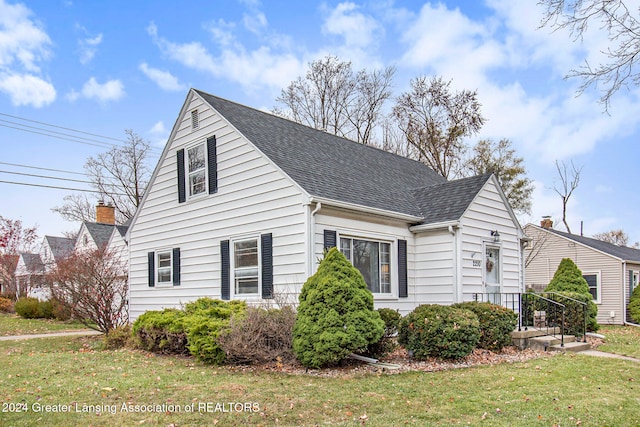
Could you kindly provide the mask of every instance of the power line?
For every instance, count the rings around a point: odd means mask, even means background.
[[[5,165],[17,167],[33,169],[49,171],[56,172],[71,174],[87,176],[87,173],[68,171],[58,169],[46,168],[41,167],[33,166],[18,164],[3,162],[0,161],[0,164]]]
[[[93,193],[102,194],[102,192],[96,190],[82,189],[65,187],[57,186],[53,186],[41,184],[34,184],[17,182],[0,180],[0,183],[28,186],[35,187],[47,188],[52,189],[58,189],[72,191],[86,192]],[[117,195],[128,196],[124,193],[111,193],[109,194]]]
[[[74,139],[57,136],[51,134],[24,129],[19,127],[11,126],[0,124],[1,126],[14,129],[41,135],[68,141],[73,142],[81,143],[82,144],[94,146],[102,148],[109,148],[116,145],[115,144],[107,145],[109,143],[101,143],[103,144],[81,141]]]
[[[0,170],[0,173],[3,173],[24,176],[42,178],[58,180],[72,182],[76,182],[90,184],[92,183],[90,181],[67,178],[56,177],[44,175],[31,174],[11,171]]]

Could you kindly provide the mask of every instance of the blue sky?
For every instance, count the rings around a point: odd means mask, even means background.
[[[567,209],[572,232],[579,232],[583,220],[585,235],[622,227],[630,236],[630,244],[640,240],[636,209],[638,173],[640,104],[638,88],[624,89],[614,97],[610,114],[604,114],[595,90],[574,96],[580,81],[562,78],[586,58],[596,62],[607,40],[598,30],[587,34],[582,43],[574,43],[567,33],[538,29],[542,11],[535,0],[521,1],[503,0],[430,2],[385,0],[304,2],[243,0],[170,2],[166,1],[125,1],[91,2],[48,0],[20,2],[0,0],[0,171],[0,181],[5,181],[86,188],[85,184],[16,175],[15,172],[55,176],[83,180],[83,176],[12,166],[7,163],[82,173],[85,160],[106,150],[104,143],[121,142],[80,134],[100,146],[88,145],[15,129],[24,125],[80,135],[71,131],[44,125],[48,124],[122,140],[128,128],[154,144],[153,168],[190,86],[253,107],[271,110],[281,89],[305,71],[309,61],[331,54],[352,62],[354,69],[396,66],[395,95],[407,90],[411,78],[420,75],[441,75],[459,89],[477,90],[487,122],[477,138],[510,139],[535,185],[532,214],[521,218],[522,223],[537,222],[543,214],[561,218],[561,200],[552,188],[557,182],[554,160],[571,161],[583,168],[579,186]],[[49,209],[62,203],[67,191],[0,183],[0,216],[22,220],[27,227],[37,223],[40,235],[56,235],[79,228],[77,224],[65,222]]]

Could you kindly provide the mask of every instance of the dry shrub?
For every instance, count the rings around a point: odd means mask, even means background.
[[[234,316],[231,320],[230,327],[218,337],[218,343],[225,353],[227,362],[239,364],[259,364],[273,362],[289,362],[295,359],[292,348],[292,332],[296,317],[296,312],[290,307],[286,306],[280,309],[267,309],[251,307],[241,316]]]
[[[0,312],[5,313],[11,313],[15,312],[14,307],[14,303],[11,299],[3,297],[0,297]]]

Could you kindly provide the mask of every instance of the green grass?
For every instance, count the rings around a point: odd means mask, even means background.
[[[41,334],[51,332],[72,331],[70,330],[84,329],[85,326],[76,322],[60,322],[55,320],[43,319],[24,319],[14,314],[6,314],[2,313],[0,316],[0,336],[5,336],[29,334]]]
[[[29,412],[2,414],[2,425],[24,426],[37,425],[85,425],[100,426],[123,425],[213,425],[236,426],[257,425],[314,426],[318,425],[371,426],[411,425],[550,426],[554,425],[611,426],[634,425],[640,418],[640,403],[638,363],[578,355],[559,355],[526,362],[431,373],[414,372],[394,375],[346,374],[338,378],[324,378],[309,374],[296,375],[206,366],[190,358],[162,357],[132,350],[100,351],[100,338],[76,338],[66,337],[21,341],[0,342],[0,409],[14,409],[8,403],[24,403]],[[121,410],[123,405],[175,404],[174,411],[128,412]],[[224,404],[227,411],[229,402],[248,403],[257,412],[215,412],[216,404]],[[99,416],[86,405],[106,407],[106,411]],[[51,412],[62,407],[56,405],[70,405],[72,413]]]
[[[605,343],[597,348],[598,350],[633,357],[640,359],[640,328],[631,326],[602,326],[598,333],[605,335]]]

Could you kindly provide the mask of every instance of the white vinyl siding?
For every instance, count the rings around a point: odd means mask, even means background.
[[[307,208],[303,206],[303,195],[298,187],[267,159],[257,149],[191,91],[191,97],[185,105],[151,181],[144,202],[130,231],[130,312],[131,320],[148,310],[176,307],[200,297],[221,298],[220,241],[233,239],[237,236],[257,236],[263,233],[273,233],[273,292],[294,301],[307,277],[305,262],[307,258],[305,236]],[[216,135],[218,170],[218,193],[190,199],[185,203],[178,203],[176,152],[180,149],[187,149]],[[181,279],[179,287],[158,286],[148,287],[148,269],[147,252],[172,247],[181,247]],[[190,112],[196,108],[200,111],[199,129],[192,132]]]

